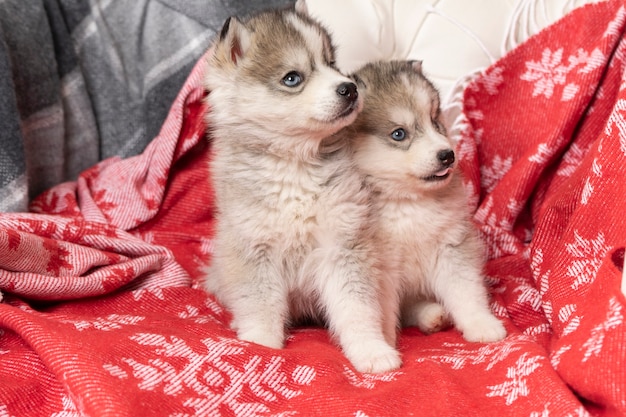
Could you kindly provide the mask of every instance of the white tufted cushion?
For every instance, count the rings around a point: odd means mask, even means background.
[[[331,32],[338,48],[338,65],[343,71],[350,72],[369,61],[380,59],[423,59],[423,68],[440,90],[444,103],[449,100],[455,84],[469,74],[487,67],[509,50],[576,7],[601,0],[306,0],[310,14],[322,21]]]

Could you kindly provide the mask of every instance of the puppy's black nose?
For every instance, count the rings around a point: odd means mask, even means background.
[[[350,101],[355,101],[358,97],[358,93],[356,84],[350,82],[346,82],[339,85],[336,91],[339,95],[345,98]]]
[[[437,153],[437,157],[443,166],[448,167],[452,165],[455,161],[455,156],[454,151],[450,149],[445,149],[447,150],[442,150]]]

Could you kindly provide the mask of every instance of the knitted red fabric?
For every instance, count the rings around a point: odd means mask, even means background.
[[[429,416],[617,416],[626,414],[626,348],[625,301],[620,289],[626,230],[626,53],[624,0],[611,0],[574,11],[497,62],[467,88],[459,153],[479,225],[489,249],[487,271],[495,313],[505,321],[510,336],[495,344],[468,343],[453,329],[427,336],[412,327],[403,331],[398,344],[405,363],[400,370],[378,376],[357,373],[322,328],[294,328],[284,350],[273,350],[238,341],[228,326],[230,314],[196,285],[203,265],[210,257],[213,220],[212,197],[207,167],[210,162],[210,144],[205,135],[201,60],[181,91],[162,130],[143,154],[126,160],[108,159],[82,174],[78,180],[49,190],[32,203],[31,213],[0,214],[0,288],[5,295],[0,307],[0,416],[216,416],[220,415]]]

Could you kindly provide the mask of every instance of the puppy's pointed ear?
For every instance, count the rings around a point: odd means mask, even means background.
[[[224,24],[220,33],[220,42],[225,49],[226,57],[236,66],[247,50],[250,43],[250,35],[248,29],[235,17],[229,17]]]
[[[308,8],[307,3],[306,5],[306,0],[297,0],[295,4],[295,11],[299,13],[307,16],[309,15]]]
[[[422,62],[424,61],[418,60],[409,60],[408,62],[411,66],[413,70],[419,73],[423,72],[422,71]]]

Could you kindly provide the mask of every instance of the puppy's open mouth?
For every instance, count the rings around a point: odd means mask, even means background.
[[[440,170],[429,176],[425,177],[423,177],[423,180],[436,182],[437,181],[442,181],[446,179],[450,176],[452,172],[452,168],[446,168],[441,170]]]

